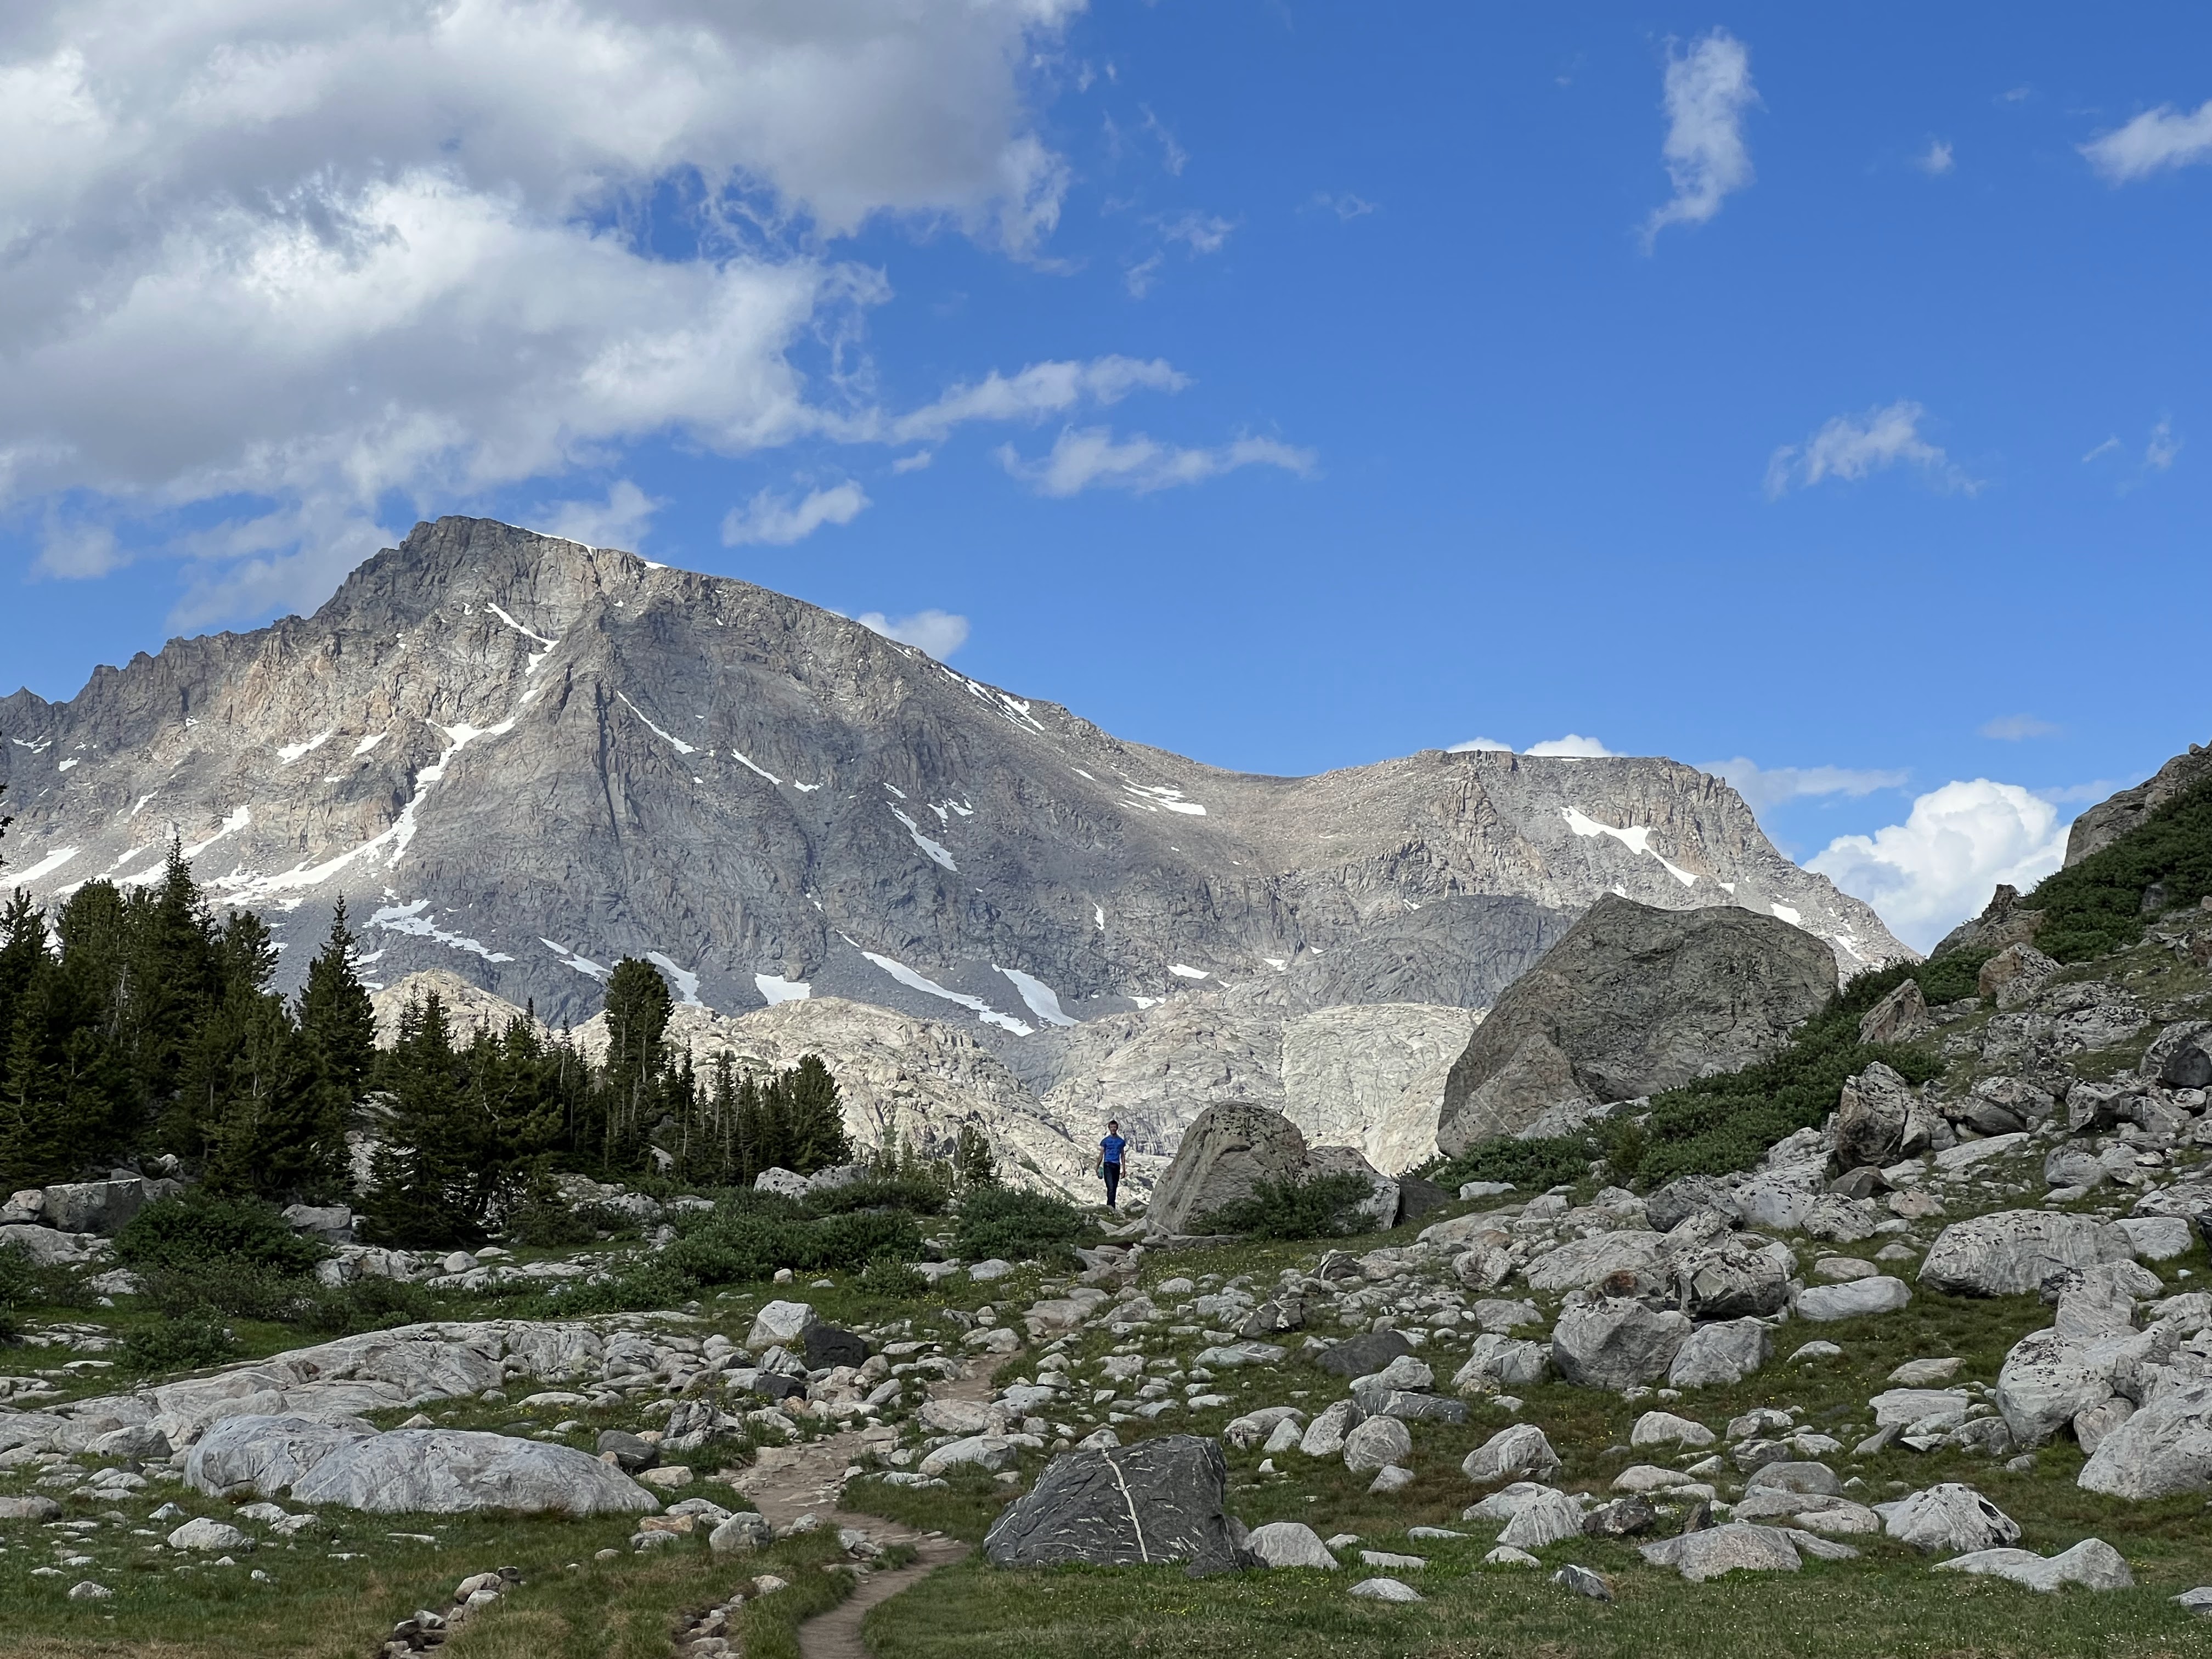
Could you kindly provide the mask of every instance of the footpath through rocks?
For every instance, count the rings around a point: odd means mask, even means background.
[[[845,1510],[839,1503],[844,1483],[858,1469],[867,1449],[859,1431],[848,1430],[821,1438],[759,1449],[757,1461],[734,1484],[780,1535],[810,1524],[836,1526],[842,1535],[863,1534],[878,1548],[902,1547],[914,1552],[914,1560],[899,1568],[865,1568],[851,1595],[838,1606],[802,1624],[798,1633],[803,1659],[867,1659],[861,1629],[868,1613],[940,1568],[965,1559],[969,1547],[935,1531],[918,1532],[878,1517]],[[927,1389],[930,1400],[981,1404],[992,1399],[991,1358],[979,1355],[960,1377],[944,1380]],[[710,1624],[719,1626],[712,1611],[678,1636],[678,1652],[690,1654]]]

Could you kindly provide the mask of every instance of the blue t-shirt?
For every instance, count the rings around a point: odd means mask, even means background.
[[[1117,1134],[1109,1134],[1101,1141],[1102,1161],[1107,1164],[1118,1165],[1122,1160],[1122,1154],[1127,1143],[1124,1138]]]

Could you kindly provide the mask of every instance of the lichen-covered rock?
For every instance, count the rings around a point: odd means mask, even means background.
[[[1234,1542],[1225,1506],[1227,1468],[1218,1443],[1195,1436],[1173,1435],[1146,1439],[1127,1447],[1064,1453],[1049,1462],[1032,1489],[1002,1513],[985,1536],[983,1550],[993,1564],[1003,1567],[1184,1564],[1200,1572],[1234,1569],[1245,1559]]]
[[[1677,1310],[1655,1311],[1638,1302],[1625,1298],[1606,1298],[1589,1306],[1563,1312],[1553,1330],[1552,1364],[1565,1380],[1583,1386],[1618,1391],[1656,1380],[1665,1374],[1691,1333],[1690,1321]]]
[[[2087,1538],[2057,1556],[2046,1558],[2018,1548],[1992,1548],[1973,1552],[1934,1565],[1939,1570],[1998,1577],[2040,1592],[2051,1593],[2069,1583],[2095,1591],[2132,1588],[2135,1582],[2124,1558],[2102,1540]]]
[[[2154,1399],[2105,1434],[2078,1477],[2078,1485],[2087,1490],[2138,1501],[2212,1489],[2212,1381],[2173,1389]]]
[[[1633,1099],[1749,1063],[1771,1052],[1833,994],[1837,975],[1833,951],[1820,941],[1772,917],[1735,908],[1670,911],[1609,895],[1597,901],[1546,956],[1508,988],[1472,1038],[1447,1081],[1438,1131],[1439,1146],[1452,1154],[1487,1136],[1517,1133],[1552,1104]]]
[[[1780,1528],[1749,1523],[1735,1522],[1684,1534],[1640,1547],[1640,1554],[1650,1565],[1673,1568],[1691,1583],[1701,1583],[1734,1571],[1797,1572],[1801,1565],[1798,1552],[1788,1534]]]
[[[2027,1294],[2037,1291],[2051,1277],[2064,1271],[2131,1259],[2132,1247],[2124,1232],[2093,1217],[2063,1212],[2014,1210],[1979,1216],[1946,1226],[1922,1262],[1917,1279],[1925,1286],[1948,1293],[1984,1296]]]
[[[1760,1370],[1771,1356],[1771,1335],[1767,1327],[1759,1320],[1747,1317],[1699,1326],[1692,1330],[1672,1361],[1667,1374],[1669,1386],[1686,1389],[1733,1384]]]
[[[1544,1480],[1557,1474],[1562,1464],[1543,1430],[1533,1424],[1516,1424],[1498,1433],[1467,1455],[1462,1465],[1463,1475],[1476,1485],[1488,1485],[1505,1480]]]
[[[1993,1503],[1970,1486],[1952,1482],[1939,1484],[1895,1502],[1874,1505],[1883,1518],[1885,1531],[1890,1536],[1929,1553],[1952,1553],[2015,1543],[2021,1535],[2020,1526]]]

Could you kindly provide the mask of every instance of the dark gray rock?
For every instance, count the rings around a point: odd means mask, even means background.
[[[1835,993],[1834,955],[1822,941],[1778,919],[1739,908],[1663,910],[1609,895],[1597,902],[1543,959],[1510,988],[1474,1035],[1446,1084],[1438,1132],[1439,1146],[1452,1153],[1485,1138],[1516,1133],[1540,1115],[1547,1090],[1556,1103],[1628,1100],[1749,1063],[1771,1052]]]
[[[872,1352],[866,1340],[850,1331],[826,1324],[814,1324],[804,1331],[803,1340],[806,1365],[812,1370],[844,1366],[858,1367],[865,1364]]]
[[[1381,1372],[1395,1359],[1414,1352],[1413,1346],[1400,1331],[1388,1329],[1358,1335],[1337,1344],[1315,1358],[1314,1364],[1319,1368],[1332,1374],[1349,1379]]]
[[[1257,1562],[1237,1547],[1225,1507],[1227,1468],[1218,1443],[1194,1436],[1171,1435],[1147,1439],[1128,1447],[1065,1453],[1049,1462],[1032,1489],[1003,1513],[984,1538],[984,1552],[994,1565],[1004,1566],[1183,1565],[1194,1574],[1231,1570]]]
[[[654,1444],[627,1431],[611,1429],[601,1431],[596,1441],[596,1449],[603,1457],[611,1454],[617,1466],[627,1472],[635,1472],[653,1467],[659,1461],[659,1449]]]
[[[1454,1201],[1454,1195],[1435,1183],[1414,1176],[1401,1176],[1398,1177],[1399,1194],[1399,1223],[1402,1224],[1448,1206]]]
[[[1597,1507],[1583,1519],[1583,1530],[1586,1535],[1599,1538],[1621,1538],[1635,1536],[1649,1532],[1656,1522],[1656,1509],[1646,1497],[1631,1494]]]
[[[1928,1150],[1939,1119],[1922,1104],[1903,1077],[1886,1064],[1877,1062],[1844,1083],[1834,1120],[1834,1166],[1843,1173],[1862,1167],[1883,1167]]]
[[[1664,1376],[1691,1331],[1691,1322],[1678,1311],[1656,1312],[1634,1300],[1607,1298],[1588,1307],[1562,1312],[1552,1334],[1553,1364],[1565,1381],[1582,1386],[1619,1391]]]
[[[1668,1232],[1698,1210],[1710,1209],[1734,1217],[1735,1204],[1730,1186],[1723,1178],[1709,1176],[1686,1176],[1668,1182],[1650,1194],[1644,1202],[1649,1227],[1661,1232]]]

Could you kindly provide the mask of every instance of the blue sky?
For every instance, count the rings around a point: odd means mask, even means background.
[[[0,681],[67,696],[97,662],[319,603],[347,567],[423,516],[480,511],[760,582],[903,631],[981,677],[1067,704],[1115,732],[1231,767],[1298,774],[1478,738],[1521,748],[1565,738],[1729,769],[1784,850],[1827,870],[1923,945],[2002,880],[2049,868],[2070,813],[2205,734],[2195,621],[2205,604],[2205,261],[2212,122],[2212,24],[2198,9],[1477,7],[980,0],[976,3],[460,0],[394,13],[362,0],[268,4],[251,34],[211,0],[40,2],[0,20],[0,70],[29,89],[1,118],[0,235],[15,252],[0,271],[0,578],[13,611]]]

